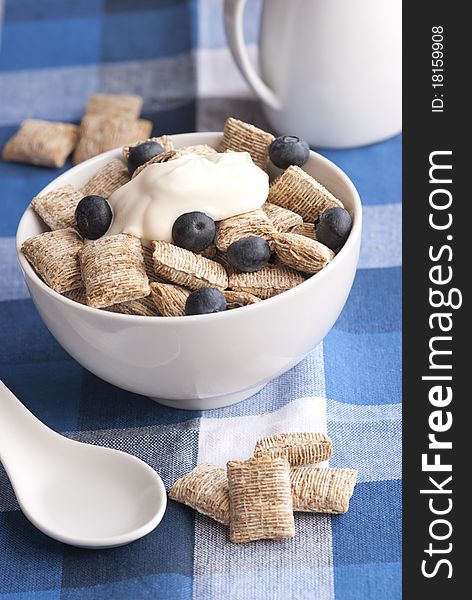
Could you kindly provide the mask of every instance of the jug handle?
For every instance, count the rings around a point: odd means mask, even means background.
[[[238,68],[248,84],[260,99],[272,109],[278,110],[282,107],[279,99],[274,92],[262,80],[250,62],[243,35],[243,16],[246,0],[225,0],[224,5],[224,21],[226,36],[230,50]]]

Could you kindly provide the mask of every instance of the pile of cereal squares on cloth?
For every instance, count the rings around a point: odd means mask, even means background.
[[[143,139],[150,135],[153,122],[139,118],[143,102],[141,96],[131,95],[97,94],[90,97],[80,125],[36,119],[25,119],[19,129],[6,143],[2,152],[2,160],[48,167],[62,167],[73,151],[72,162],[77,164],[108,150]]]
[[[357,471],[349,468],[335,468],[314,466],[318,463],[328,460],[332,453],[332,442],[325,433],[288,433],[270,436],[260,439],[256,444],[253,456],[246,460],[229,460],[226,469],[209,464],[201,464],[175,482],[169,492],[169,498],[187,505],[225,525],[229,525],[231,542],[240,543],[268,539],[279,540],[295,537],[294,512],[306,512],[340,514],[347,512],[357,478]]]

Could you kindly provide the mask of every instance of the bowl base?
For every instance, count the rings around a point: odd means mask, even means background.
[[[261,390],[266,384],[255,386],[255,387],[232,393],[213,397],[176,400],[171,399],[151,397],[151,399],[160,404],[169,407],[186,410],[210,410],[224,407],[238,403],[252,396]]]

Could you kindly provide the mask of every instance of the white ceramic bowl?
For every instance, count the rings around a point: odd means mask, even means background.
[[[162,404],[183,409],[205,409],[221,407],[241,401],[254,394],[272,379],[294,366],[321,341],[333,325],[342,310],[351,288],[357,265],[361,235],[361,205],[358,193],[349,179],[336,165],[312,151],[304,168],[343,201],[347,209],[353,214],[354,222],[349,238],[340,252],[322,271],[295,288],[260,303],[217,314],[179,317],[153,317],[131,316],[103,311],[78,304],[56,293],[41,281],[20,251],[22,241],[45,230],[44,224],[29,207],[19,222],[16,239],[19,261],[27,285],[37,310],[50,331],[64,349],[84,367],[101,378],[121,388],[151,397]],[[118,149],[97,156],[67,171],[44,188],[41,193],[69,183],[79,188],[111,159],[121,155]],[[205,143],[217,147],[222,133],[193,133],[172,136],[176,147]]]

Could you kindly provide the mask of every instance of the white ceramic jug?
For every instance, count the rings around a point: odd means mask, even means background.
[[[234,58],[241,72],[250,86],[263,102],[265,114],[275,130],[282,134],[302,136],[313,146],[333,148],[350,147],[376,142],[398,133],[401,129],[401,0],[264,0],[259,43],[260,77],[250,63],[244,43],[242,21],[245,0],[225,0],[225,26],[228,42]]]

